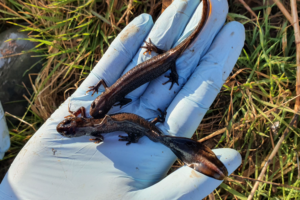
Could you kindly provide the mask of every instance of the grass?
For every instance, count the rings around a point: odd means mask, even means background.
[[[242,165],[214,191],[213,196],[217,199],[247,199],[254,184],[259,175],[261,170],[285,129],[289,130],[288,136],[284,141],[268,167],[263,180],[269,183],[261,183],[255,193],[254,199],[300,199],[300,188],[298,158],[300,128],[288,125],[294,115],[296,72],[296,53],[295,38],[293,28],[283,15],[275,4],[271,4],[266,0],[261,2],[252,0],[246,2],[258,17],[257,20],[251,16],[244,6],[237,1],[229,0],[230,10],[226,21],[238,21],[244,24],[246,31],[246,39],[244,48],[232,73],[194,135],[194,139],[200,139],[211,148],[222,147],[234,148],[239,151],[243,158]],[[152,14],[155,20],[159,15],[161,8],[161,1],[148,0],[110,1],[91,0],[81,1],[70,0],[62,1],[44,1],[46,4],[33,0],[20,1],[12,0],[7,0],[5,6],[0,4],[0,18],[3,22],[0,26],[0,30],[6,25],[13,26],[21,26],[22,30],[31,32],[30,40],[40,43],[33,51],[38,52],[43,59],[44,67],[34,85],[34,92],[28,100],[30,104],[27,113],[21,118],[29,124],[21,123],[18,127],[13,126],[10,130],[12,146],[0,163],[1,173],[4,174],[18,152],[39,127],[61,103],[76,89],[78,84],[87,76],[106,50],[109,45],[121,30],[136,16],[145,12]],[[169,172],[176,170],[181,163],[176,162]],[[290,8],[289,1],[281,1],[286,8]],[[22,27],[19,22],[27,21],[30,25]],[[273,131],[277,123],[279,128]],[[208,135],[215,135],[207,139]]]

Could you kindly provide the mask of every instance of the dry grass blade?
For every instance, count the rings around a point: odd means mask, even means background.
[[[229,176],[234,177],[238,179],[239,180],[243,179],[257,182],[266,183],[271,185],[275,185],[281,187],[283,187],[296,190],[300,191],[300,188],[296,187],[295,187],[288,185],[285,184],[285,185],[272,182],[259,180],[247,177],[242,176],[238,176],[233,174]],[[230,180],[233,181],[235,180]]]
[[[24,83],[23,81],[22,84],[26,90],[29,96],[30,98],[31,96],[31,95],[27,87]]]
[[[100,19],[104,22],[116,29],[120,31],[122,30],[116,26],[112,24],[104,17],[100,15],[94,11],[91,11],[91,13]]]
[[[291,15],[290,14],[286,9],[282,3],[278,0],[273,0],[281,11],[291,24],[293,24],[293,20]]]
[[[258,178],[251,191],[250,195],[249,195],[247,200],[251,200],[253,197],[258,187],[259,183],[258,181],[262,180],[262,179],[265,175],[267,168],[272,161],[272,160],[278,151],[282,143],[285,139],[290,131],[288,126],[282,135],[280,139],[273,150],[271,154],[268,158],[268,159],[260,173],[259,177]],[[296,114],[295,114],[289,125],[291,126],[295,126],[294,125],[298,119],[298,115]]]
[[[8,7],[4,4],[0,2],[0,5],[7,9],[8,10],[16,15],[17,15],[31,25],[31,26],[36,27],[33,23],[28,20],[21,15],[10,8]]]
[[[11,114],[7,112],[5,112],[5,116],[6,115],[10,116],[20,121],[20,122],[24,122],[22,123],[29,125],[35,132],[36,130],[33,125],[27,122],[22,119],[19,118],[14,115]]]
[[[209,200],[215,200],[215,196],[214,196],[213,192],[208,195]]]
[[[297,162],[298,174],[297,178],[299,181],[300,177],[300,172],[299,159],[299,155],[296,150]]]
[[[205,137],[200,139],[200,140],[197,141],[200,142],[205,142],[205,141],[210,139],[218,135],[223,134],[226,130],[226,128],[223,128],[219,130],[214,132],[215,133],[209,134],[209,135]]]
[[[299,95],[300,93],[300,36],[298,18],[298,14],[296,0],[291,0],[291,7],[293,19],[293,23],[295,39],[296,47],[296,66],[297,64],[296,73],[296,95]],[[296,100],[295,106],[295,110],[296,112],[300,111],[300,98],[299,96]]]
[[[126,12],[126,25],[128,25],[129,21],[129,16],[131,12],[133,1],[134,0],[129,0],[128,6]]]
[[[24,54],[23,52],[21,53],[19,53],[5,56],[0,57],[0,59],[3,59],[11,57],[18,56]]]
[[[244,1],[245,0],[239,0],[240,3],[243,4],[243,5],[251,14],[255,19],[256,20],[259,18],[257,16],[253,11]]]

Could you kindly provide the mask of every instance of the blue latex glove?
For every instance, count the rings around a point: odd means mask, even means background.
[[[140,49],[144,40],[151,38],[152,42],[161,49],[168,50],[178,44],[189,35],[201,18],[202,6],[198,0],[175,0],[165,11],[153,26],[151,16],[144,14],[134,19],[118,36],[86,80],[82,84],[72,97],[62,104],[28,142],[13,162],[0,187],[0,199],[52,199],[180,199],[201,199],[211,193],[221,182],[197,172],[186,166],[180,168],[168,176],[165,175],[177,157],[166,147],[159,143],[154,143],[146,137],[142,137],[139,142],[126,146],[124,142],[118,142],[118,134],[127,135],[121,132],[115,132],[104,135],[104,142],[98,145],[90,142],[88,136],[69,139],[61,136],[56,130],[56,125],[68,115],[67,108],[70,100],[72,104],[71,110],[75,110],[81,106],[85,106],[89,110],[90,105],[97,95],[84,94],[89,88],[103,78],[110,87],[121,75],[138,64],[148,59],[154,55],[143,55],[144,49]],[[231,71],[238,58],[244,43],[244,27],[235,21],[224,25],[228,9],[227,1],[211,0],[211,12],[207,23],[195,42],[176,62],[179,78],[179,86],[175,85],[169,91],[170,84],[162,85],[167,79],[163,76],[140,87],[126,96],[134,101],[122,108],[114,107],[109,113],[122,112],[129,112],[137,114],[150,120],[158,115],[157,108],[163,109],[168,108],[166,122],[158,126],[167,134],[186,137],[191,137]],[[241,164],[241,158],[237,151],[230,149],[215,149],[215,153],[228,169],[229,175]]]

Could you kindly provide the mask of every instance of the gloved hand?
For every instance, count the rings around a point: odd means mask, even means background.
[[[198,0],[175,0],[165,11],[153,26],[151,16],[143,14],[133,20],[118,36],[94,69],[76,92],[58,108],[28,142],[13,162],[0,187],[0,199],[28,199],[32,200],[49,199],[174,199],[202,199],[210,193],[222,182],[201,174],[186,166],[180,168],[166,177],[166,173],[177,157],[166,147],[159,143],[155,143],[143,136],[138,143],[133,143],[128,146],[123,142],[118,141],[118,134],[127,135],[121,132],[115,132],[104,135],[104,143],[96,144],[89,141],[90,137],[66,138],[57,133],[56,126],[67,115],[68,103],[71,102],[71,111],[83,106],[89,111],[90,105],[97,95],[85,94],[89,86],[95,85],[99,79],[104,79],[110,87],[120,76],[138,64],[152,57],[155,53],[143,55],[144,49],[140,49],[144,40],[151,38],[152,42],[160,48],[166,50],[177,45],[189,35],[201,18],[202,6]],[[207,23],[195,42],[184,53],[176,62],[177,69],[179,76],[179,86],[175,84],[169,91],[170,84],[162,85],[167,79],[163,76],[140,87],[126,96],[134,101],[120,109],[114,106],[110,113],[123,112],[131,112],[150,120],[158,115],[157,108],[163,110],[167,108],[166,121],[158,126],[167,134],[185,137],[191,137],[231,71],[238,58],[244,43],[244,27],[235,21],[224,25],[228,9],[227,1],[211,0],[211,8]],[[241,158],[238,152],[232,149],[215,149],[215,153],[228,169],[229,175],[241,164]],[[105,90],[101,87],[101,92]]]

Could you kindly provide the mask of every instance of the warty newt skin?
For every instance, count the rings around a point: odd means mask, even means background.
[[[159,116],[150,122],[139,116],[134,114],[128,113],[120,113],[109,115],[107,115],[103,118],[98,119],[90,118],[86,118],[84,112],[86,111],[82,108],[81,113],[83,117],[76,117],[76,115],[80,113],[76,112],[71,114],[75,117],[69,117],[57,125],[57,131],[62,135],[69,138],[78,137],[85,135],[97,137],[93,141],[100,142],[104,140],[102,135],[106,133],[117,131],[122,131],[126,132],[129,136],[118,136],[121,138],[120,141],[128,141],[127,146],[131,143],[137,143],[139,139],[143,136],[146,131],[151,130],[155,131],[157,134],[162,132],[154,125],[158,122],[164,122],[165,114],[159,110],[161,112],[161,116]],[[151,139],[155,140],[155,136]]]
[[[103,118],[108,112],[112,106],[120,105],[121,107],[132,101],[130,99],[124,97],[129,93],[144,84],[159,77],[160,76],[170,69],[172,70],[169,76],[165,76],[170,79],[165,83],[171,82],[170,90],[175,82],[178,86],[178,75],[176,70],[176,66],[175,62],[179,57],[189,46],[192,43],[203,28],[207,20],[208,16],[209,5],[208,0],[203,0],[203,6],[202,17],[199,23],[194,31],[182,42],[177,46],[173,48],[166,52],[160,49],[155,46],[150,42],[146,42],[146,46],[142,47],[148,49],[145,53],[149,52],[154,51],[160,54],[134,67],[121,77],[112,85],[109,88],[103,79],[102,79],[94,86],[89,87],[92,88],[86,92],[93,91],[93,95],[96,91],[98,94],[98,89],[102,84],[106,90],[102,94],[97,97],[92,103],[90,109],[90,115],[94,118]]]
[[[163,118],[157,118],[151,122],[137,115],[130,113],[118,113],[111,116],[107,115],[102,119],[87,118],[71,117],[61,122],[57,127],[57,131],[62,135],[71,138],[86,135],[96,136],[95,142],[100,142],[104,140],[102,134],[118,131],[125,131],[129,136],[118,136],[120,137],[119,141],[128,141],[127,145],[131,143],[137,143],[140,138],[145,135],[154,142],[159,142],[167,147],[183,162],[188,166],[199,172],[200,172],[208,176],[222,181],[228,174],[227,170],[223,163],[218,159],[211,149],[201,143],[188,138],[170,136],[164,135],[162,131],[154,124],[159,121],[162,122]]]

